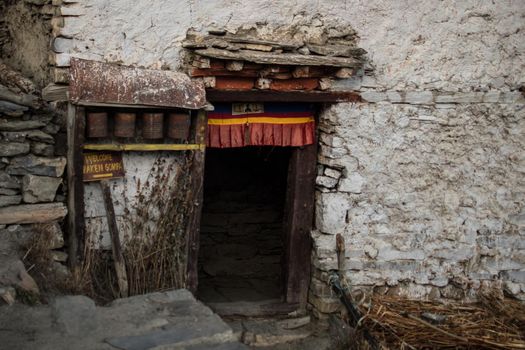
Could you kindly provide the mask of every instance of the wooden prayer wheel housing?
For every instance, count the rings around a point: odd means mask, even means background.
[[[102,138],[108,136],[108,114],[105,112],[92,112],[87,114],[87,136],[90,138]]]
[[[163,113],[144,113],[143,116],[143,127],[142,125],[143,130],[142,134],[143,138],[148,139],[159,139],[163,137]]]
[[[136,113],[116,113],[115,115],[114,136],[119,137],[129,138],[135,136],[135,127]]]

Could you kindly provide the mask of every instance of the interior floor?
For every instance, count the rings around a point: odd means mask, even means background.
[[[283,222],[289,154],[289,150],[285,148],[261,147],[247,147],[226,149],[207,149],[204,182],[204,201],[202,213],[199,258],[199,278],[198,297],[205,302],[259,301],[269,299],[277,299],[282,296]]]

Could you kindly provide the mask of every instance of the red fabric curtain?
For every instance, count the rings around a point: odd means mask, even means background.
[[[208,114],[208,132],[207,147],[224,148],[252,146],[302,146],[314,143],[315,127],[314,115],[310,106],[301,104],[226,104],[215,106],[215,111]]]

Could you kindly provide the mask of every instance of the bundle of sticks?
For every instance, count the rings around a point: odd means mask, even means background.
[[[472,304],[458,303],[448,303],[408,300],[399,296],[377,295],[372,296],[371,302],[360,306],[360,310],[364,316],[361,323],[362,327],[369,330],[372,335],[382,343],[383,348],[398,349],[525,349],[525,303],[511,299],[503,299],[493,294],[480,295],[480,301]]]

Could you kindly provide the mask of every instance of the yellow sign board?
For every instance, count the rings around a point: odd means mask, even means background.
[[[99,153],[83,153],[84,160],[83,169],[83,182],[93,181],[97,181],[106,179],[123,178],[125,174],[121,152],[103,152]]]

